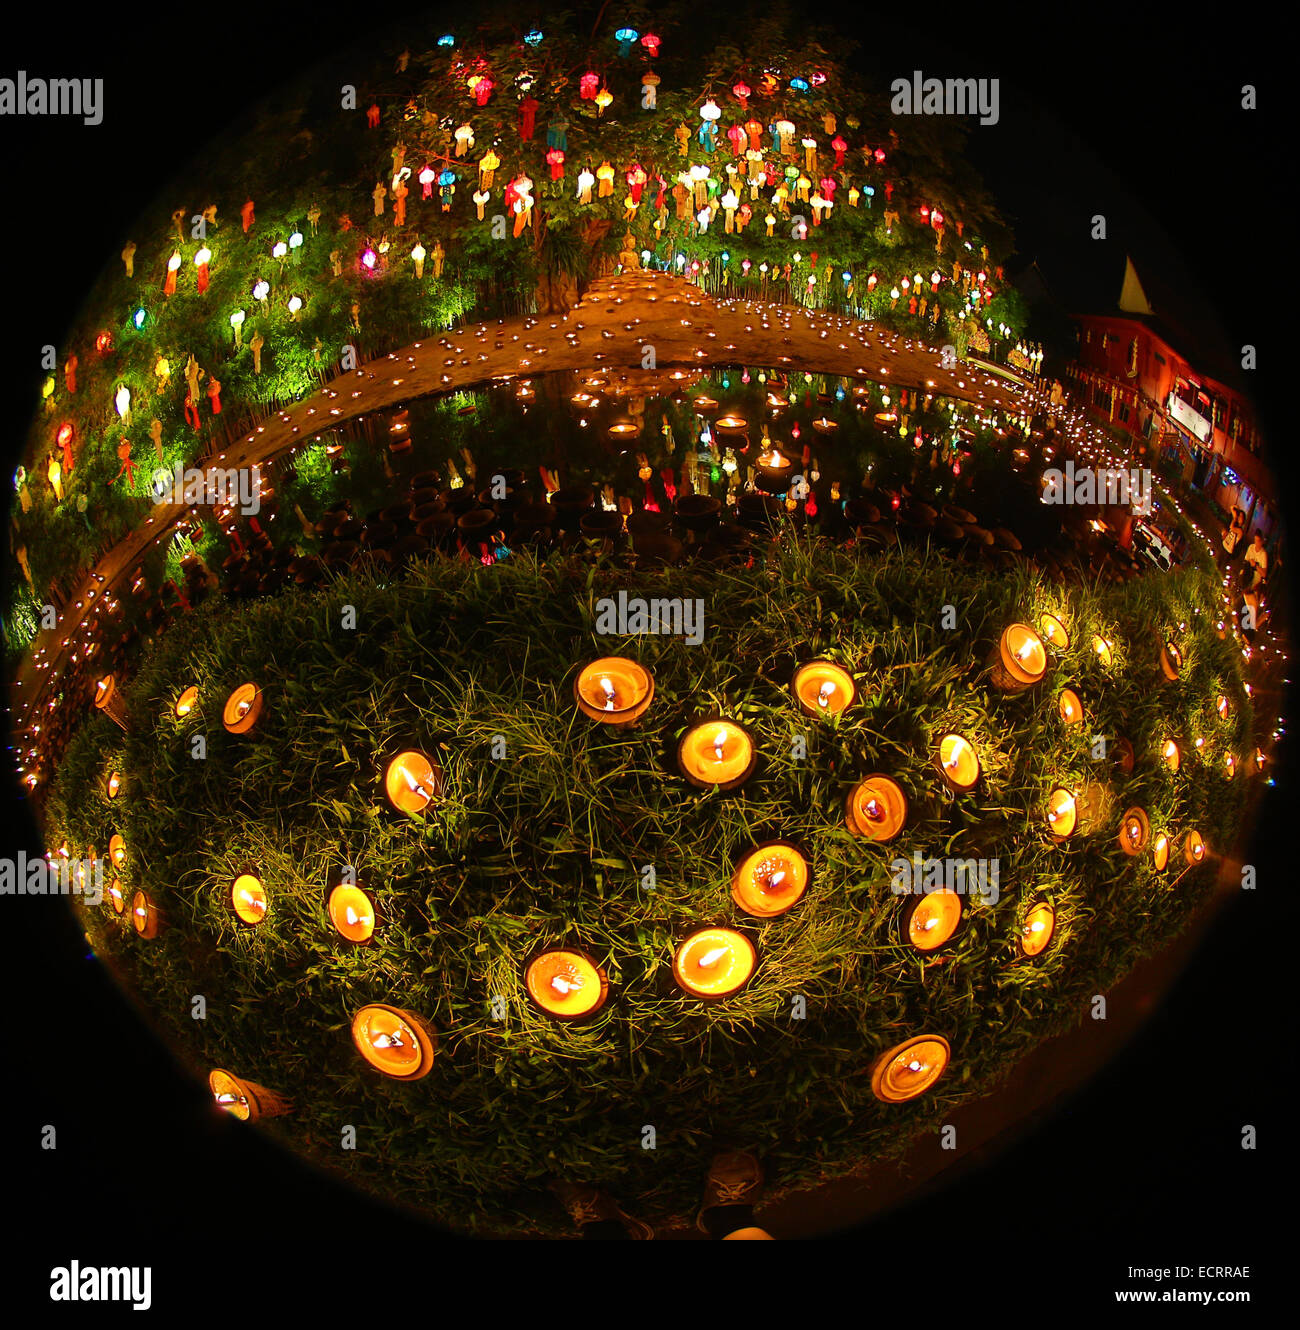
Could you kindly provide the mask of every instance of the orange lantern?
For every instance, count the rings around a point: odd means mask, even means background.
[[[329,888],[326,899],[326,911],[330,922],[339,935],[347,941],[356,945],[368,945],[376,928],[376,912],[373,899],[365,889],[355,884],[340,882]]]
[[[934,951],[952,939],[961,924],[963,912],[962,897],[956,892],[943,887],[913,899],[903,914],[903,932],[906,939],[916,950],[923,952]]]
[[[673,978],[684,992],[701,998],[713,1000],[731,996],[744,987],[753,975],[757,964],[757,951],[749,938],[737,931],[719,927],[712,927],[699,930],[687,937],[676,950],[673,963]]]
[[[588,718],[617,727],[633,724],[645,714],[654,698],[654,682],[650,671],[636,661],[615,657],[607,657],[595,661],[583,668],[575,679],[574,690],[579,710]]]
[[[253,926],[260,924],[265,917],[268,906],[268,898],[263,884],[259,878],[250,873],[241,873],[232,881],[229,903],[231,909],[242,924]]]
[[[871,840],[883,842],[893,839],[902,828],[906,820],[908,805],[905,794],[897,782],[882,774],[873,774],[860,781],[848,795],[846,802],[846,824],[854,835]]]
[[[537,1008],[553,1019],[567,1021],[581,1020],[594,1015],[605,1004],[608,994],[608,981],[605,971],[589,955],[571,948],[550,948],[537,953],[527,964],[524,971],[525,989],[529,998]]]
[[[840,666],[830,661],[818,659],[800,666],[792,680],[791,689],[803,713],[812,716],[836,715],[846,709],[856,698],[856,687],[850,674]]]
[[[436,1033],[422,1018],[410,1012],[384,1004],[372,1004],[363,1007],[356,1012],[351,1025],[352,1038],[359,1053],[373,1067],[394,1080],[412,1081],[424,1078],[432,1068],[436,1049]]]
[[[234,1117],[242,1121],[254,1121],[264,1118],[281,1116],[293,1111],[292,1102],[284,1096],[218,1068],[209,1073],[208,1084],[216,1104]]]
[[[881,1053],[871,1066],[871,1083],[873,1094],[885,1103],[903,1103],[924,1094],[938,1081],[946,1069],[951,1057],[950,1045],[944,1037],[937,1035],[920,1035]]]
[[[994,687],[1005,693],[1019,692],[1039,682],[1045,674],[1047,662],[1043,642],[1035,631],[1027,625],[1014,622],[1003,631],[994,655],[991,681]]]
[[[224,704],[222,718],[225,729],[231,734],[243,734],[251,730],[259,719],[263,708],[263,693],[253,682],[245,682],[232,691]]]
[[[1055,925],[1055,909],[1049,902],[1039,902],[1032,906],[1026,915],[1017,940],[1019,949],[1025,957],[1036,957],[1046,950],[1053,937]]]
[[[741,726],[730,720],[720,719],[701,723],[687,730],[680,740],[677,751],[677,763],[682,775],[692,784],[702,788],[716,786],[722,790],[731,790],[743,784],[754,771],[757,761],[757,753],[750,735]]]
[[[944,780],[952,790],[959,792],[969,791],[977,785],[981,776],[981,765],[975,748],[966,737],[958,733],[948,733],[940,739],[936,756],[936,765]]]
[[[788,841],[772,841],[755,847],[740,860],[733,877],[732,896],[737,905],[748,914],[762,918],[774,917],[785,913],[801,900],[809,884],[808,862],[798,848]]]
[[[424,753],[417,750],[405,750],[394,757],[387,767],[385,775],[385,791],[390,804],[400,812],[410,815],[422,813],[430,804],[441,798],[443,791],[442,770]]]

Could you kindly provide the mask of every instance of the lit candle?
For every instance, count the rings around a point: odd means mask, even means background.
[[[197,701],[198,693],[198,687],[192,685],[183,690],[175,703],[174,712],[177,719],[184,718],[192,711]]]
[[[812,423],[814,430],[821,434],[830,435],[834,434],[839,428],[838,422],[825,417],[815,419]]]
[[[834,715],[844,711],[856,698],[856,688],[851,675],[838,665],[826,660],[815,660],[802,665],[796,672],[792,681],[792,691],[802,711],[809,715]]]
[[[108,849],[110,857],[114,866],[119,867],[124,863],[126,856],[126,849],[123,837],[115,833],[110,837]]]
[[[411,1081],[423,1078],[432,1069],[436,1048],[436,1034],[422,1018],[407,1011],[383,1004],[371,1004],[359,1009],[352,1020],[351,1031],[355,1047],[365,1060],[382,1073],[395,1079]]]
[[[633,421],[619,421],[611,425],[607,432],[610,437],[617,440],[629,438],[639,433],[639,428]]]
[[[260,717],[263,707],[263,693],[253,682],[245,682],[231,692],[224,704],[222,718],[225,729],[232,734],[243,734],[252,729]]]
[[[1183,848],[1185,861],[1190,866],[1194,866],[1202,862],[1208,854],[1208,848],[1199,832],[1194,830],[1189,830],[1184,839]]]
[[[875,841],[888,841],[897,835],[905,823],[908,807],[907,800],[900,786],[888,776],[875,774],[865,778],[851,791],[846,801],[846,824],[854,835]]]
[[[1112,646],[1107,640],[1099,636],[1094,636],[1092,640],[1092,646],[1102,666],[1107,668],[1111,665],[1113,657]]]
[[[1061,690],[1058,699],[1058,709],[1061,720],[1068,725],[1080,724],[1083,720],[1083,710],[1080,698],[1076,691],[1068,687]]]
[[[242,923],[252,926],[259,924],[264,919],[268,906],[267,894],[261,881],[254,874],[244,873],[236,877],[232,883],[230,905],[233,911]]]
[[[652,674],[635,660],[616,657],[598,659],[583,668],[575,679],[575,697],[580,711],[589,718],[614,727],[629,725],[640,719],[648,709],[654,696],[654,684]]]
[[[917,1097],[929,1090],[943,1074],[951,1058],[951,1050],[947,1040],[940,1035],[921,1035],[881,1053],[872,1064],[871,1073],[872,1092],[878,1099],[888,1103],[902,1103]]]
[[[264,1118],[284,1115],[292,1111],[293,1105],[287,1098],[262,1086],[234,1075],[226,1070],[218,1068],[209,1073],[208,1082],[215,1104],[241,1121],[254,1121]]]
[[[966,791],[974,788],[981,776],[981,765],[974,746],[961,734],[950,733],[941,737],[938,747],[938,768],[946,783],[955,791]]]
[[[113,877],[109,884],[107,892],[114,913],[120,916],[126,911],[126,904],[121,882],[119,878]]]
[[[913,947],[922,952],[933,951],[945,944],[955,933],[961,922],[963,910],[961,896],[952,890],[938,889],[916,899],[910,909],[905,912],[905,928],[907,939]]]
[[[1003,692],[1017,692],[1034,685],[1043,678],[1047,666],[1046,652],[1042,641],[1032,628],[1020,623],[1013,623],[1004,630],[998,644],[991,681],[996,688]]]
[[[1050,833],[1063,839],[1067,838],[1074,832],[1078,819],[1076,799],[1069,791],[1058,787],[1051,792],[1048,800],[1047,817]]]
[[[717,787],[726,790],[737,788],[747,780],[756,766],[757,754],[750,736],[741,726],[729,720],[717,720],[701,723],[686,731],[678,745],[677,758],[679,769],[688,781],[701,788]]]
[[[1228,780],[1232,780],[1235,775],[1236,763],[1235,755],[1229,754],[1225,758],[1225,773]]]
[[[1216,705],[1216,710],[1221,720],[1227,720],[1230,713],[1230,705],[1226,696],[1220,695],[1217,700]]]
[[[789,911],[803,896],[810,880],[807,861],[801,852],[789,842],[773,841],[756,847],[742,857],[733,875],[732,896],[737,905],[748,914],[762,918],[774,917]]]
[[[1064,650],[1068,649],[1070,642],[1069,634],[1063,622],[1059,617],[1049,613],[1045,613],[1040,616],[1039,625],[1040,631],[1045,641],[1059,650]]]
[[[1160,658],[1161,668],[1167,681],[1178,680],[1182,663],[1181,651],[1173,641],[1167,641],[1162,648]]]
[[[360,945],[367,944],[372,937],[376,926],[374,902],[366,890],[356,885],[341,883],[330,888],[327,898],[326,907],[329,920],[335,929],[346,941]]]
[[[131,907],[132,923],[136,931],[142,938],[149,939],[156,938],[162,926],[162,916],[159,909],[143,890],[137,890],[133,895]]]
[[[106,786],[106,792],[108,799],[113,800],[117,798],[121,789],[122,779],[120,772],[114,769],[110,774]]]
[[[526,991],[531,1001],[548,1016],[558,1020],[578,1020],[595,1014],[605,1003],[608,993],[608,981],[604,970],[584,953],[571,949],[554,948],[543,951],[532,958],[525,968],[524,979]]]
[[[1018,940],[1019,949],[1025,957],[1034,957],[1042,953],[1048,946],[1054,933],[1055,923],[1055,908],[1048,902],[1039,902],[1031,907],[1026,916]]]
[[[1134,807],[1127,810],[1122,817],[1118,839],[1120,847],[1125,854],[1132,856],[1140,854],[1146,847],[1150,833],[1149,819],[1141,807]]]
[[[388,765],[385,777],[385,791],[390,802],[398,811],[408,814],[421,813],[442,794],[442,774],[440,769],[425,753],[415,750],[407,750],[398,754]]]
[[[751,978],[757,963],[757,954],[753,944],[746,936],[736,931],[719,927],[702,929],[689,936],[678,948],[674,956],[673,975],[678,986],[691,995],[712,999],[730,996],[739,991]]]
[[[1170,772],[1178,772],[1181,761],[1181,754],[1179,746],[1173,739],[1167,739],[1162,747],[1161,754],[1165,765]]]
[[[728,414],[716,419],[715,424],[715,431],[720,434],[744,434],[749,426],[746,418],[735,414]]]
[[[1161,832],[1155,837],[1153,845],[1153,861],[1157,871],[1162,871],[1166,868],[1169,858],[1170,844],[1168,836]]]

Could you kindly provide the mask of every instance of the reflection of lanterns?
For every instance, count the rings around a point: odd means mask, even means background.
[[[938,770],[949,787],[956,791],[966,791],[975,787],[981,777],[981,765],[974,746],[960,733],[949,733],[940,738],[936,758]]]
[[[1163,871],[1166,867],[1169,859],[1170,845],[1169,837],[1163,832],[1157,834],[1154,839],[1152,848],[1154,865],[1157,871]]]
[[[595,1014],[605,1003],[608,993],[608,981],[604,970],[585,954],[572,949],[552,948],[540,952],[529,961],[524,972],[525,989],[531,1001],[550,1017],[559,1020],[578,1020]]]
[[[1101,636],[1094,636],[1092,640],[1092,647],[1097,656],[1100,663],[1104,668],[1109,668],[1113,659],[1113,651],[1111,643]]]
[[[398,811],[408,814],[419,814],[442,795],[442,771],[426,754],[417,750],[406,750],[394,757],[388,766],[385,775],[385,790],[388,800]]]
[[[215,1069],[209,1073],[208,1084],[216,1104],[241,1121],[255,1121],[259,1119],[284,1115],[292,1111],[293,1105],[289,1099],[260,1085],[240,1078],[223,1069]]]
[[[682,774],[690,783],[702,788],[717,786],[723,790],[731,790],[743,784],[753,772],[757,761],[757,753],[750,735],[738,724],[730,720],[720,719],[701,723],[687,730],[680,740],[677,751],[677,763]]]
[[[196,704],[198,696],[198,688],[194,684],[183,690],[175,703],[174,712],[176,718],[181,719],[190,714]]]
[[[920,1035],[881,1053],[872,1064],[871,1073],[872,1092],[879,1099],[888,1103],[902,1103],[919,1096],[931,1088],[943,1074],[951,1058],[951,1050],[948,1041],[940,1035]]]
[[[1064,650],[1068,649],[1070,642],[1068,631],[1062,621],[1057,616],[1047,613],[1040,615],[1039,628],[1043,639],[1050,645],[1059,650]]]
[[[111,879],[107,890],[107,894],[112,908],[116,915],[122,915],[126,909],[126,902],[120,879],[116,876]]]
[[[610,438],[618,440],[634,437],[639,433],[639,428],[634,421],[618,421],[608,427],[607,432]]]
[[[376,924],[376,914],[373,900],[365,888],[349,883],[338,883],[329,890],[326,902],[326,909],[329,920],[339,935],[349,942],[359,945],[367,944],[372,938]]]
[[[1131,856],[1139,855],[1145,848],[1150,836],[1150,827],[1147,815],[1141,807],[1133,807],[1126,811],[1122,818],[1118,838],[1120,846],[1124,853]]]
[[[232,691],[224,704],[222,718],[225,729],[232,734],[240,734],[248,732],[257,722],[263,710],[263,693],[253,682],[245,682]]]
[[[163,920],[161,912],[156,905],[143,890],[137,890],[133,896],[131,907],[132,923],[138,935],[146,939],[155,939],[161,930]]]
[[[856,688],[851,675],[840,666],[830,661],[820,659],[806,663],[796,671],[791,686],[795,697],[804,713],[810,716],[839,714],[855,700]]]
[[[898,834],[906,820],[908,806],[906,797],[898,784],[889,777],[874,773],[862,780],[850,793],[846,801],[846,824],[854,835],[875,841],[888,841]]]
[[[807,861],[797,847],[786,841],[774,841],[757,846],[745,855],[737,866],[732,883],[732,896],[737,905],[748,914],[762,918],[774,917],[789,911],[803,896],[810,880]]]
[[[1058,697],[1058,712],[1061,719],[1066,725],[1072,725],[1081,724],[1084,718],[1082,703],[1077,692],[1069,687],[1063,689]]]
[[[703,928],[687,937],[676,950],[673,963],[673,978],[682,990],[697,997],[716,999],[730,996],[739,991],[751,979],[757,964],[757,955],[754,945],[744,934],[725,928]]]
[[[436,1049],[436,1034],[422,1018],[410,1012],[383,1004],[371,1004],[359,1009],[353,1019],[351,1029],[354,1045],[367,1062],[382,1073],[395,1079],[413,1081],[426,1076],[432,1068]]]
[[[1017,941],[1019,949],[1025,957],[1036,957],[1045,950],[1051,941],[1055,926],[1055,909],[1049,902],[1038,902],[1027,913]]]
[[[1046,653],[1042,641],[1033,629],[1023,624],[1013,623],[1003,631],[996,652],[991,681],[998,690],[1007,693],[1020,691],[1041,681],[1046,669]]]
[[[1049,793],[1046,816],[1050,832],[1061,839],[1071,837],[1078,823],[1078,813],[1077,802],[1074,795],[1064,788],[1058,787]]]
[[[963,910],[961,896],[956,892],[943,887],[914,899],[903,915],[903,930],[907,941],[918,951],[927,952],[935,950],[951,939],[961,923]]]
[[[230,907],[239,920],[246,925],[254,926],[260,924],[265,917],[268,906],[267,894],[261,880],[251,873],[243,873],[236,877],[232,883],[230,895]]]
[[[630,725],[645,714],[654,697],[654,684],[652,674],[636,661],[615,657],[598,659],[583,668],[575,680],[574,691],[580,711],[589,718],[614,726]]]
[[[1179,677],[1182,664],[1182,655],[1178,646],[1172,641],[1167,641],[1161,650],[1160,657],[1161,668],[1166,681],[1176,681]]]
[[[1199,832],[1195,830],[1189,830],[1184,837],[1183,846],[1183,853],[1185,861],[1189,866],[1194,866],[1204,861],[1208,853],[1208,848]]]
[[[1165,766],[1171,772],[1177,772],[1181,764],[1181,752],[1178,743],[1172,739],[1167,739],[1164,743],[1161,750],[1161,756]]]

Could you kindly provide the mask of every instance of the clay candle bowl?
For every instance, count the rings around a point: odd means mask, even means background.
[[[1170,850],[1170,843],[1169,838],[1163,831],[1155,836],[1152,847],[1153,861],[1157,871],[1164,871],[1168,863]]]
[[[115,800],[118,796],[121,790],[122,784],[122,777],[120,771],[112,770],[109,775],[105,787],[105,791],[106,795],[109,800]]]
[[[580,711],[590,719],[617,727],[633,724],[645,714],[654,698],[654,682],[651,673],[636,661],[624,658],[606,657],[595,661],[584,667],[575,679],[574,692]]]
[[[906,941],[918,951],[927,952],[938,949],[953,937],[961,923],[963,911],[961,896],[953,890],[939,889],[914,899],[903,914],[903,931]]]
[[[1182,664],[1182,654],[1175,642],[1167,641],[1162,648],[1160,655],[1160,663],[1163,675],[1166,681],[1176,681],[1179,677]]]
[[[1039,618],[1039,629],[1043,640],[1056,649],[1062,651],[1068,649],[1070,642],[1068,631],[1059,617],[1045,612]]]
[[[702,722],[688,730],[679,742],[677,756],[679,770],[691,784],[701,788],[717,786],[724,791],[737,788],[748,779],[756,766],[757,754],[752,739],[742,727],[730,720],[721,719]]]
[[[360,1054],[370,1065],[391,1078],[406,1081],[418,1080],[427,1075],[432,1068],[436,1049],[436,1035],[421,1017],[407,1011],[383,1004],[372,1004],[358,1009],[352,1021],[351,1032],[354,1044]]]
[[[1005,693],[1017,692],[1033,686],[1042,679],[1046,670],[1046,653],[1042,641],[1033,629],[1023,624],[1013,623],[1003,631],[995,655],[991,680],[995,688]]]
[[[109,673],[95,683],[94,706],[105,713],[124,731],[128,729],[124,700],[114,675]]]
[[[757,846],[741,858],[733,877],[731,897],[740,908],[754,917],[769,918],[783,914],[794,906],[803,896],[810,880],[807,861],[797,847],[788,842],[774,841]]]
[[[1078,809],[1075,797],[1070,791],[1058,786],[1049,793],[1046,815],[1049,832],[1054,836],[1062,840],[1067,839],[1072,835],[1078,824]]]
[[[722,505],[720,500],[710,495],[698,494],[681,495],[675,502],[675,514],[677,519],[686,530],[702,535],[717,525],[720,519]]]
[[[900,786],[890,778],[881,774],[873,774],[861,781],[850,793],[846,801],[846,823],[853,835],[880,842],[892,840],[903,827],[907,814],[907,800]]]
[[[759,455],[755,460],[755,484],[764,491],[775,494],[784,493],[788,486],[789,479],[794,473],[794,461],[782,453],[774,443],[770,448]]]
[[[1039,902],[1028,911],[1017,940],[1019,949],[1025,957],[1035,957],[1042,953],[1048,946],[1053,936],[1055,924],[1055,910],[1049,902]]]
[[[215,1103],[240,1121],[251,1121],[283,1115],[292,1111],[292,1103],[287,1098],[250,1081],[242,1079],[219,1067],[209,1073],[208,1082]]]
[[[949,733],[941,737],[936,754],[936,766],[951,790],[961,792],[973,789],[980,779],[981,767],[978,756],[972,744],[960,733]]]
[[[1231,709],[1230,704],[1226,696],[1221,695],[1217,698],[1216,705],[1216,711],[1220,719],[1226,721],[1230,714]]]
[[[108,848],[109,856],[115,868],[120,868],[126,859],[126,847],[122,835],[114,833],[110,838]]]
[[[235,689],[227,698],[223,708],[222,721],[226,730],[233,734],[243,734],[252,729],[260,717],[263,707],[263,696],[261,691],[253,682],[245,682]]]
[[[1163,744],[1161,750],[1161,758],[1169,772],[1177,772],[1181,764],[1181,752],[1180,747],[1174,739],[1167,739]]]
[[[131,907],[132,923],[136,931],[142,938],[151,939],[158,937],[163,921],[161,911],[143,890],[137,890],[133,895]]]
[[[921,1035],[895,1046],[879,1055],[871,1066],[871,1082],[873,1094],[885,1103],[902,1103],[917,1097],[931,1088],[943,1074],[951,1058],[951,1050],[947,1040],[940,1035]]]
[[[812,424],[815,431],[822,435],[831,436],[835,434],[839,427],[838,422],[825,417],[820,417],[813,420]]]
[[[1208,848],[1199,832],[1195,830],[1189,830],[1184,837],[1183,846],[1184,861],[1190,866],[1194,866],[1203,862],[1208,854]]]
[[[676,950],[673,963],[673,977],[678,986],[686,993],[706,999],[718,999],[731,996],[745,986],[756,969],[757,954],[751,941],[744,935],[733,930],[718,927],[701,929],[687,937]]]
[[[125,913],[126,907],[126,902],[120,879],[116,876],[111,879],[107,890],[107,894],[114,913],[119,916]]]
[[[1082,704],[1078,694],[1074,689],[1068,687],[1061,690],[1058,699],[1058,713],[1062,721],[1067,725],[1074,725],[1081,724],[1084,718],[1084,714]]]
[[[1094,636],[1092,640],[1092,648],[1103,668],[1109,668],[1113,659],[1113,650],[1110,642],[1099,636]]]
[[[425,754],[417,750],[405,750],[391,760],[385,774],[385,792],[391,805],[399,811],[409,815],[421,813],[442,795],[442,774],[440,768]]]
[[[533,1004],[551,1018],[563,1021],[579,1020],[595,1014],[605,1003],[608,993],[608,982],[604,970],[585,954],[572,949],[552,948],[539,953],[527,964],[524,974],[525,990]]]
[[[1150,827],[1147,815],[1141,807],[1134,807],[1127,810],[1122,817],[1118,837],[1119,844],[1124,853],[1131,856],[1139,855],[1147,846],[1150,836]]]
[[[623,420],[611,424],[607,431],[608,437],[617,442],[626,442],[637,436],[640,431],[636,423],[630,420]]]
[[[1234,778],[1236,769],[1236,760],[1234,755],[1229,754],[1225,756],[1225,766],[1224,766],[1226,778],[1231,781]]]
[[[791,689],[803,713],[810,716],[824,716],[835,715],[846,709],[856,698],[856,688],[851,675],[840,666],[827,660],[818,659],[804,664],[796,672],[792,680]]]
[[[355,884],[339,882],[330,888],[326,900],[326,912],[332,926],[343,939],[355,945],[367,945],[372,938],[376,925],[376,914],[373,900],[365,889]]]
[[[265,917],[268,906],[267,894],[261,881],[252,873],[244,873],[237,876],[232,883],[230,891],[229,906],[241,923],[250,926],[257,926]]]
[[[714,423],[715,432],[720,435],[727,436],[744,435],[748,428],[748,423],[745,417],[734,414],[727,414],[716,419]]]
[[[198,687],[192,685],[183,690],[177,700],[174,707],[174,714],[177,719],[182,719],[191,713],[198,700]]]

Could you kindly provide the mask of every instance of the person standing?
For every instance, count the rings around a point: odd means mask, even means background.
[[[1225,532],[1222,541],[1222,547],[1226,557],[1224,563],[1226,567],[1232,563],[1237,549],[1244,533],[1244,511],[1238,507],[1234,507],[1230,525]]]
[[[1244,557],[1246,565],[1254,570],[1253,577],[1249,584],[1249,589],[1254,590],[1258,588],[1265,582],[1268,572],[1268,554],[1264,544],[1263,532],[1257,529],[1254,533],[1252,542]]]

